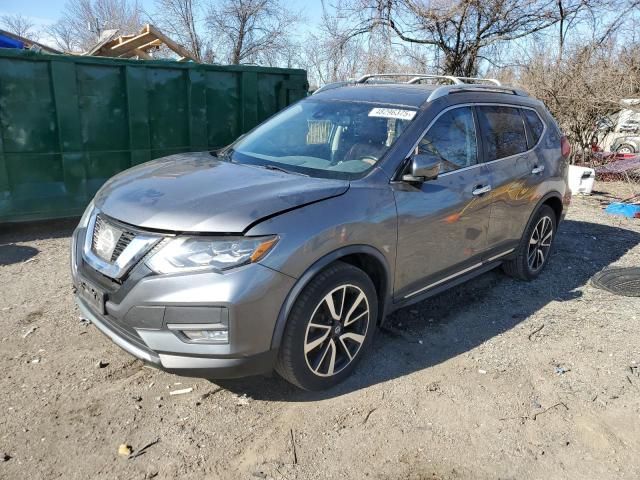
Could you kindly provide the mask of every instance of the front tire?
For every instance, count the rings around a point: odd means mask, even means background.
[[[514,259],[505,262],[502,267],[505,272],[512,277],[527,281],[532,280],[540,274],[548,262],[556,232],[557,222],[556,215],[553,209],[547,205],[542,205],[537,211],[525,232],[522,238]]]
[[[283,378],[302,389],[315,391],[330,388],[347,378],[371,344],[376,324],[378,309],[378,299],[373,283],[367,274],[358,268],[342,262],[336,262],[321,272],[306,286],[297,299],[289,315],[280,348],[276,370]]]
[[[616,153],[621,154],[631,154],[636,153],[635,150],[634,146],[629,144],[624,143],[624,144],[619,145],[616,150]]]

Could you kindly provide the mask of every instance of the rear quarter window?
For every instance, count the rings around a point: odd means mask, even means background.
[[[477,106],[478,118],[486,151],[486,161],[492,161],[518,154],[527,151],[527,142],[523,118],[519,109],[515,107],[499,106]]]
[[[544,125],[535,111],[528,109],[522,109],[523,114],[529,128],[531,134],[531,138],[530,147],[535,146],[538,142],[544,130]]]

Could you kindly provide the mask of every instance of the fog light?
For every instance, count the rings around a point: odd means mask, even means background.
[[[193,342],[204,343],[228,343],[228,330],[185,330],[181,332]]]
[[[188,342],[204,344],[225,344],[229,342],[228,327],[226,324],[220,323],[214,324],[168,324],[167,328],[175,332],[180,336],[183,336]]]

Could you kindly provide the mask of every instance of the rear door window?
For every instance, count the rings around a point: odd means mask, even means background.
[[[529,143],[530,149],[537,144],[542,134],[544,129],[544,125],[535,111],[528,109],[522,109],[524,116],[529,128],[531,134],[531,138]]]
[[[523,118],[518,108],[503,106],[477,106],[478,117],[486,152],[486,161],[492,161],[518,154],[527,151],[527,142]]]

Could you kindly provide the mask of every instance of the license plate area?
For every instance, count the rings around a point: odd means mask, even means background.
[[[86,301],[92,308],[100,314],[105,314],[105,294],[97,287],[82,279],[79,278],[77,292],[78,290],[79,297]]]

